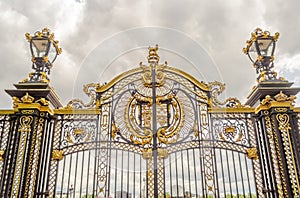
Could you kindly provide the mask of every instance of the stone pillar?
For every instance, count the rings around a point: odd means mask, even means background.
[[[295,96],[300,90],[300,88],[294,88],[290,86],[294,84],[284,80],[276,80],[261,81],[252,91],[248,98],[246,104],[251,106],[256,107],[253,117],[256,123],[257,140],[260,160],[261,162],[264,194],[268,197],[299,197],[300,193],[299,184],[299,164],[300,166],[299,133],[297,124],[294,120],[295,116],[293,112]]]
[[[9,143],[6,152],[1,183],[1,188],[0,197],[43,197],[47,196],[47,181],[51,156],[53,134],[54,116],[53,109],[58,108],[62,106],[54,90],[49,86],[47,82],[28,82],[26,83],[20,83],[15,85],[16,89],[5,91],[13,98],[13,103],[14,113],[11,117],[11,126],[8,139],[9,139]]]

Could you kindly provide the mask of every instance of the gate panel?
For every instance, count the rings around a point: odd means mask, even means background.
[[[86,105],[78,100],[69,103],[68,108],[89,107],[93,113],[83,113],[88,110],[74,110],[73,114],[61,114],[56,123],[49,187],[51,194],[57,197],[202,197],[250,196],[254,197],[262,195],[260,165],[257,155],[257,147],[253,122],[250,114],[241,112],[234,103],[229,104],[231,108],[221,108],[217,111],[212,110],[214,106],[222,103],[215,98],[215,93],[221,91],[212,87],[221,83],[200,83],[183,72],[156,62],[154,49],[149,50],[150,66],[141,65],[141,67],[121,75],[111,82],[97,87],[95,92],[88,92],[95,100]]]

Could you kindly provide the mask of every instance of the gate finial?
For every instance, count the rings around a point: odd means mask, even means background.
[[[153,64],[158,63],[160,58],[157,53],[158,49],[158,45],[156,43],[155,47],[151,47],[149,46],[148,50],[149,48],[148,63],[152,64],[151,63]]]

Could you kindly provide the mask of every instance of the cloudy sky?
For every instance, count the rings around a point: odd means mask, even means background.
[[[269,30],[273,35],[277,30],[281,34],[277,45],[275,61],[276,69],[280,75],[300,86],[300,18],[297,10],[300,6],[300,1],[296,0],[285,1],[279,0],[252,1],[246,0],[233,0],[223,1],[199,0],[181,1],[167,0],[163,1],[155,0],[151,1],[143,0],[122,1],[114,0],[105,1],[79,0],[26,1],[18,0],[1,0],[0,5],[1,51],[0,96],[0,108],[9,108],[13,105],[10,98],[3,89],[12,89],[14,84],[25,78],[31,70],[31,57],[28,44],[24,36],[27,31],[31,34],[46,27],[55,33],[55,38],[60,41],[63,52],[56,60],[50,76],[51,84],[55,89],[65,106],[70,99],[79,97],[86,100],[82,93],[82,85],[91,82],[103,82],[111,80],[114,76],[132,68],[138,67],[140,61],[146,63],[147,46],[158,44],[160,48],[159,52],[162,62],[167,60],[170,65],[184,70],[190,73],[200,80],[209,81],[217,80],[226,83],[225,97],[237,97],[244,103],[251,89],[256,83],[256,73],[250,61],[241,51],[254,28],[260,27],[264,30]]]

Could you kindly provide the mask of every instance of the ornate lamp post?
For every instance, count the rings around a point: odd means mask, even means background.
[[[244,49],[243,47],[243,52],[248,55],[248,56],[253,63],[257,73],[259,75],[257,79],[259,82],[269,80],[273,80],[277,79],[277,73],[272,70],[274,66],[273,62],[274,58],[275,45],[277,40],[278,40],[279,34],[277,31],[274,36],[270,36],[270,32],[266,31],[263,32],[260,28],[258,28],[253,32],[252,32],[250,40],[247,41],[247,45]]]
[[[46,74],[50,74],[50,70],[52,66],[52,64],[55,60],[58,54],[59,55],[62,51],[62,49],[58,47],[58,41],[54,40],[54,33],[51,33],[49,29],[45,28],[40,32],[40,31],[35,32],[33,36],[32,36],[28,33],[25,34],[25,35],[27,39],[30,44],[30,48],[32,57],[32,63],[33,61],[32,67],[35,71],[29,74],[29,81],[32,82],[49,82],[49,80]],[[28,82],[28,79],[24,80]]]

